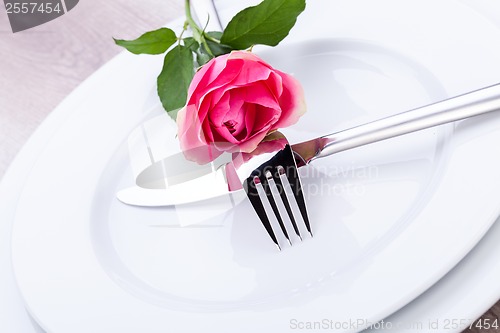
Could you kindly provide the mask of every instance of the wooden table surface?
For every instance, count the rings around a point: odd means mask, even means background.
[[[30,135],[52,110],[87,77],[121,51],[113,42],[111,37],[134,38],[146,31],[158,28],[165,23],[182,15],[184,0],[116,0],[110,1],[82,0],[74,9],[58,19],[33,29],[14,34],[10,30],[6,12],[2,7],[0,13],[0,178]],[[495,319],[500,317],[500,301],[482,317]],[[471,330],[468,332],[498,332],[494,330]]]

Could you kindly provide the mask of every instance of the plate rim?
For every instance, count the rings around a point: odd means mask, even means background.
[[[481,238],[482,237],[482,233],[479,238]],[[32,140],[30,139],[30,141]],[[487,229],[485,231],[486,232]],[[61,112],[62,113],[62,112]],[[498,213],[498,212],[497,212]],[[497,215],[498,215],[498,214]],[[492,221],[493,222],[493,221]],[[484,233],[483,233],[484,234]],[[468,252],[468,251],[467,251]]]

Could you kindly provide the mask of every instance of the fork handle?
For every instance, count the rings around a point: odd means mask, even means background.
[[[327,135],[315,140],[318,148],[315,153],[306,163],[308,163],[315,159],[328,156],[332,154],[379,141],[443,124],[452,122],[498,110],[500,110],[500,84],[494,85],[415,109],[365,124],[349,129]]]

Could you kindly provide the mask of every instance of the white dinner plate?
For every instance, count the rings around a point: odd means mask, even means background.
[[[114,197],[116,191],[133,183],[125,145],[127,134],[142,121],[157,114],[153,80],[162,62],[158,57],[145,59],[123,54],[100,71],[102,80],[87,89],[86,99],[82,99],[67,121],[55,132],[30,172],[18,202],[13,239],[13,263],[19,286],[30,312],[49,332],[122,332],[179,330],[188,331],[253,331],[264,329],[279,332],[289,330],[291,319],[312,321],[327,318],[343,321],[359,317],[372,322],[382,319],[419,295],[452,268],[478,241],[498,215],[500,204],[496,201],[500,187],[500,158],[492,153],[500,141],[500,116],[490,115],[354,150],[325,160],[304,172],[303,178],[316,237],[277,254],[246,202],[210,218],[205,218],[217,203],[172,209],[143,209],[121,205]],[[492,41],[500,40],[500,31],[456,1],[404,3],[393,1],[355,3],[309,1],[308,8],[285,44],[273,50],[259,50],[263,57],[280,69],[291,72],[304,83],[309,111],[300,124],[286,132],[292,142],[418,106],[496,82],[500,70],[495,66],[500,50]],[[201,224],[188,228],[178,228],[180,219],[197,219]],[[446,13],[447,25],[443,27],[440,20]]]
[[[473,250],[453,269],[444,277],[423,294],[399,311],[384,319],[385,324],[384,329],[380,329],[376,324],[366,332],[416,333],[421,332],[459,333],[470,327],[473,322],[487,311],[491,306],[497,302],[500,296],[500,268],[498,264],[500,256],[500,247],[498,241],[500,234],[500,217],[485,236]],[[483,320],[481,324],[485,327],[488,322]],[[494,324],[494,319],[489,321],[490,326]]]

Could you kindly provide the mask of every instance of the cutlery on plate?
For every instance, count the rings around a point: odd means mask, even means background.
[[[300,216],[308,231],[312,235],[306,204],[297,168],[305,166],[315,160],[335,153],[439,125],[495,111],[500,109],[500,84],[498,84],[435,103],[358,126],[297,144],[290,144],[281,133],[275,133],[275,139],[280,141],[282,149],[257,155],[239,154],[233,156],[232,160],[217,167],[215,171],[193,180],[164,189],[152,190],[161,196],[169,195],[173,197],[177,194],[186,198],[193,194],[194,189],[205,181],[205,187],[198,187],[199,193],[191,198],[204,199],[244,190],[256,213],[272,240],[280,250],[281,247],[268,217],[274,215],[285,238],[291,244],[285,223],[277,206],[277,201],[281,201],[286,211],[293,229],[299,238],[303,239],[297,224],[297,217],[293,213],[290,203],[295,201],[300,211]],[[136,205],[140,202],[138,187],[118,192],[118,198],[124,203]],[[208,171],[207,167],[200,166],[200,169]],[[274,141],[262,142],[263,146]],[[209,177],[210,181],[201,179]],[[168,175],[160,175],[168,179]],[[142,193],[149,190],[141,189]],[[163,202],[160,198],[156,203]]]

